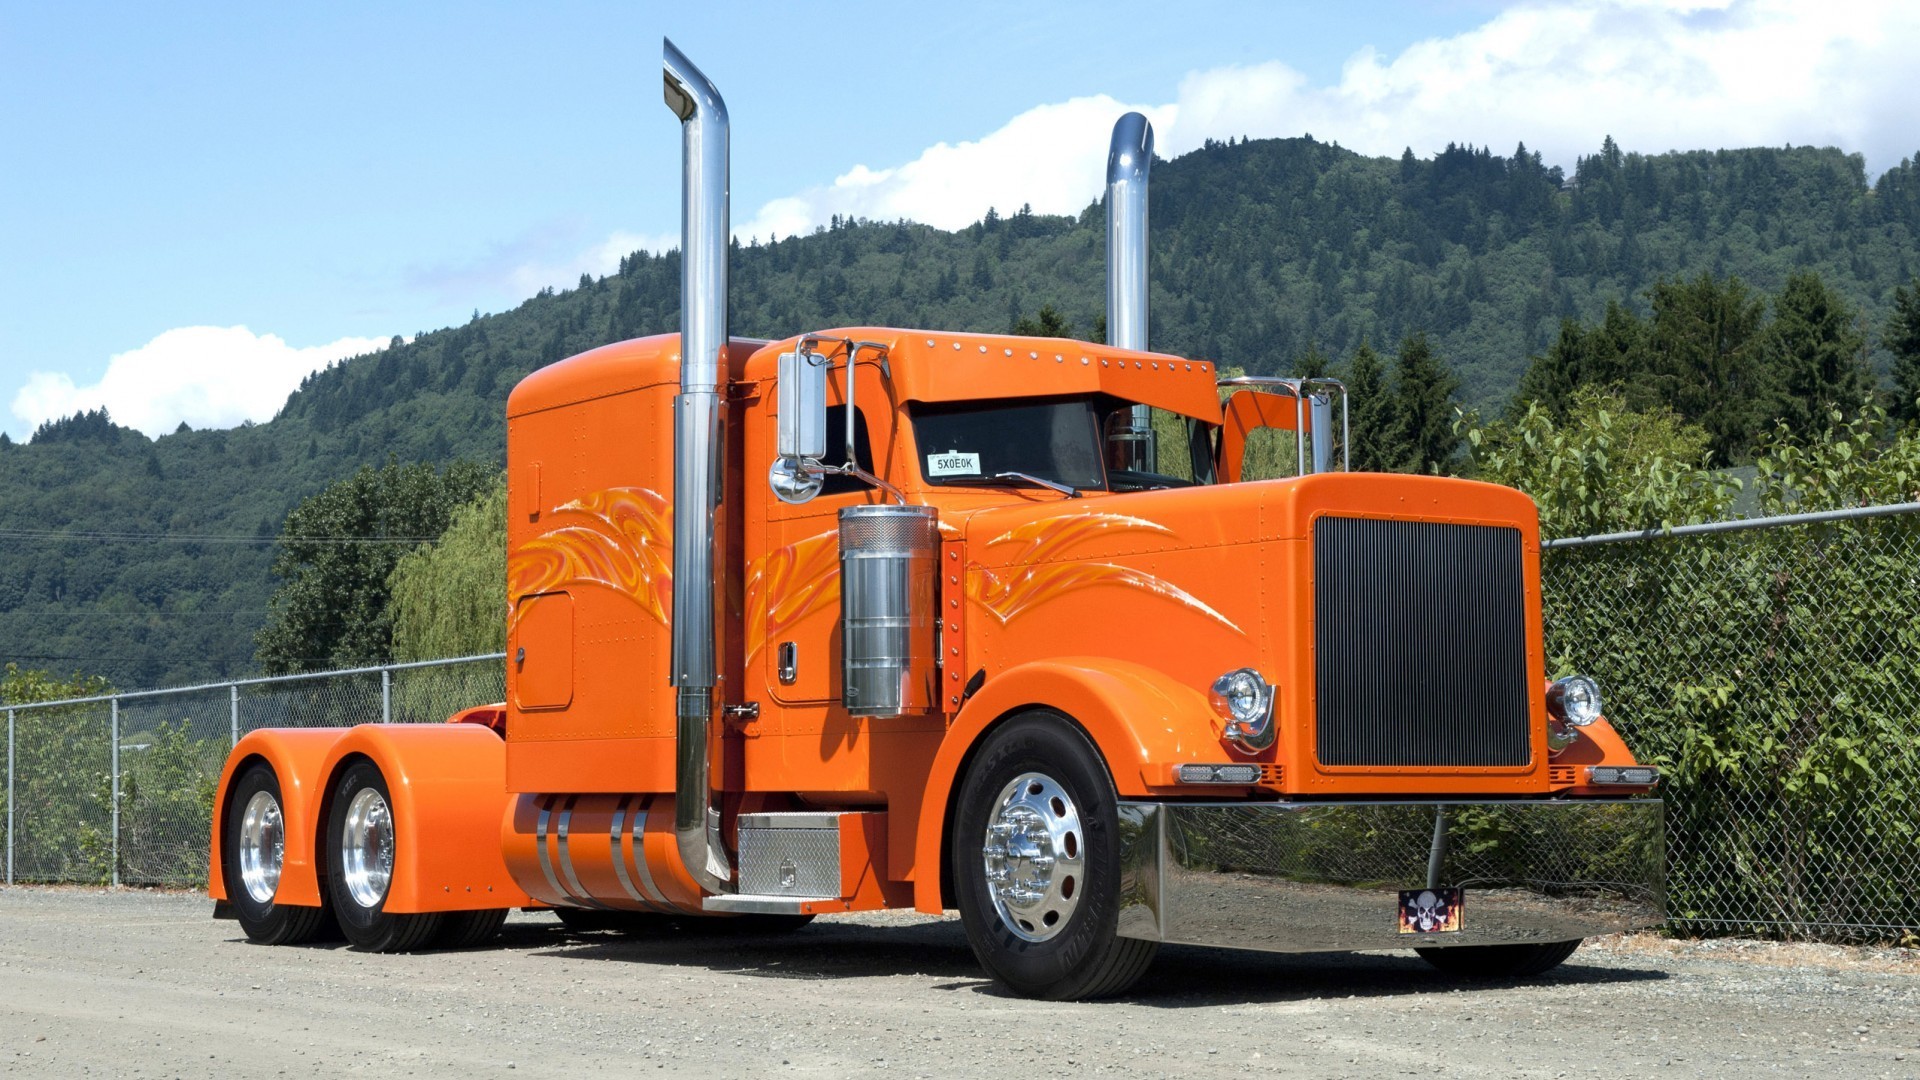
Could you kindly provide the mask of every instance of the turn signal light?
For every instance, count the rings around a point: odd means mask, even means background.
[[[1658,782],[1659,775],[1657,767],[1649,766],[1617,767],[1606,766],[1594,766],[1587,769],[1589,784],[1597,786],[1652,786]]]
[[[1235,785],[1252,784],[1259,781],[1261,773],[1260,766],[1252,764],[1181,764],[1178,770],[1179,782],[1186,784],[1228,784]]]

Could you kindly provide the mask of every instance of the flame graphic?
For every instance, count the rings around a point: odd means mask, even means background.
[[[559,525],[513,550],[508,561],[509,600],[577,584],[592,584],[607,587],[634,601],[661,625],[667,626],[671,609],[672,571],[672,505],[659,494],[646,488],[613,488],[565,504],[550,511]]]
[[[839,601],[840,590],[837,533],[831,529],[776,550],[750,564],[746,586],[746,660],[751,661],[770,639],[810,614]]]
[[[1026,544],[1016,557],[1017,566],[1006,570],[1006,578],[988,569],[968,576],[968,598],[984,607],[1003,624],[1035,605],[1076,589],[1097,585],[1119,585],[1139,589],[1175,601],[1212,619],[1239,635],[1245,633],[1233,622],[1180,587],[1141,570],[1107,563],[1083,562],[1044,562],[1089,537],[1113,531],[1146,532],[1172,536],[1172,531],[1155,522],[1124,515],[1092,513],[1066,519],[1040,520],[1018,526],[989,542],[989,546],[1020,542]]]

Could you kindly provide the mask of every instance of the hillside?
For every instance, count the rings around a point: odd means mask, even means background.
[[[1391,348],[1404,333],[1423,329],[1459,375],[1468,403],[1498,407],[1565,315],[1596,319],[1611,298],[1642,305],[1641,289],[1664,276],[1732,273],[1771,293],[1796,269],[1813,268],[1880,326],[1893,286],[1908,280],[1920,226],[1920,170],[1906,162],[1870,185],[1859,157],[1813,147],[1629,155],[1608,144],[1565,177],[1530,156],[1456,147],[1430,160],[1370,158],[1306,138],[1215,144],[1155,167],[1152,197],[1154,347],[1276,372],[1310,346],[1341,358],[1364,338]],[[48,425],[31,444],[0,446],[0,662],[104,674],[125,688],[245,675],[272,586],[269,540],[298,500],[365,463],[502,459],[504,395],[530,370],[600,343],[677,326],[679,257],[639,253],[620,272],[334,366],[309,378],[272,422],[225,431],[181,431],[153,441],[94,415]],[[1103,310],[1104,215],[1097,203],[1076,217],[1001,214],[954,233],[907,223],[844,222],[812,235],[736,246],[731,320],[738,335],[776,337],[829,325],[867,323],[1000,331],[1049,302],[1090,338]]]

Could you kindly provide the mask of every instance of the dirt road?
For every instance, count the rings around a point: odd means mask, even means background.
[[[780,938],[568,936],[550,915],[516,915],[494,948],[412,956],[365,956],[336,945],[277,949],[247,945],[234,924],[210,919],[211,902],[187,894],[0,888],[0,1074],[219,1077],[331,1075],[504,1077],[610,1075],[937,1076],[1160,1075],[1606,1077],[1652,1073],[1708,1077],[1920,1077],[1920,954],[1621,938],[1582,949],[1567,965],[1535,983],[1448,983],[1410,953],[1310,958],[1167,948],[1144,984],[1125,1000],[1088,1004],[1040,1004],[1006,997],[980,975],[955,920],[895,915],[827,920]]]

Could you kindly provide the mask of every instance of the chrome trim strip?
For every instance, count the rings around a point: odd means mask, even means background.
[[[627,815],[633,796],[623,796],[612,815],[609,837],[611,859],[616,876],[624,891],[631,900],[642,905],[650,911],[657,913],[655,905],[635,888],[625,865],[628,856],[623,835]]]
[[[1128,938],[1281,952],[1343,951],[1563,941],[1655,925],[1665,920],[1663,805],[1653,798],[1370,803],[1119,803],[1120,903],[1117,932]],[[1464,928],[1443,934],[1400,934],[1398,892],[1433,887],[1463,888]]]
[[[569,898],[566,890],[562,888],[554,872],[548,849],[548,838],[552,796],[542,796],[539,801],[540,808],[536,826],[536,848],[538,864],[555,898]]]
[[[703,898],[703,909],[709,911],[748,914],[805,914],[805,904],[832,904],[844,907],[847,901],[834,897],[796,897],[743,894],[718,895]]]
[[[557,832],[557,844],[562,873],[573,894],[586,906],[603,909],[607,906],[595,898],[581,884],[576,874],[570,852],[570,821],[578,796],[569,796],[559,818]]]
[[[644,848],[644,821],[646,812],[633,814],[628,825],[628,852],[642,888],[649,898],[667,914],[678,913],[678,908],[665,897],[654,881]]]

